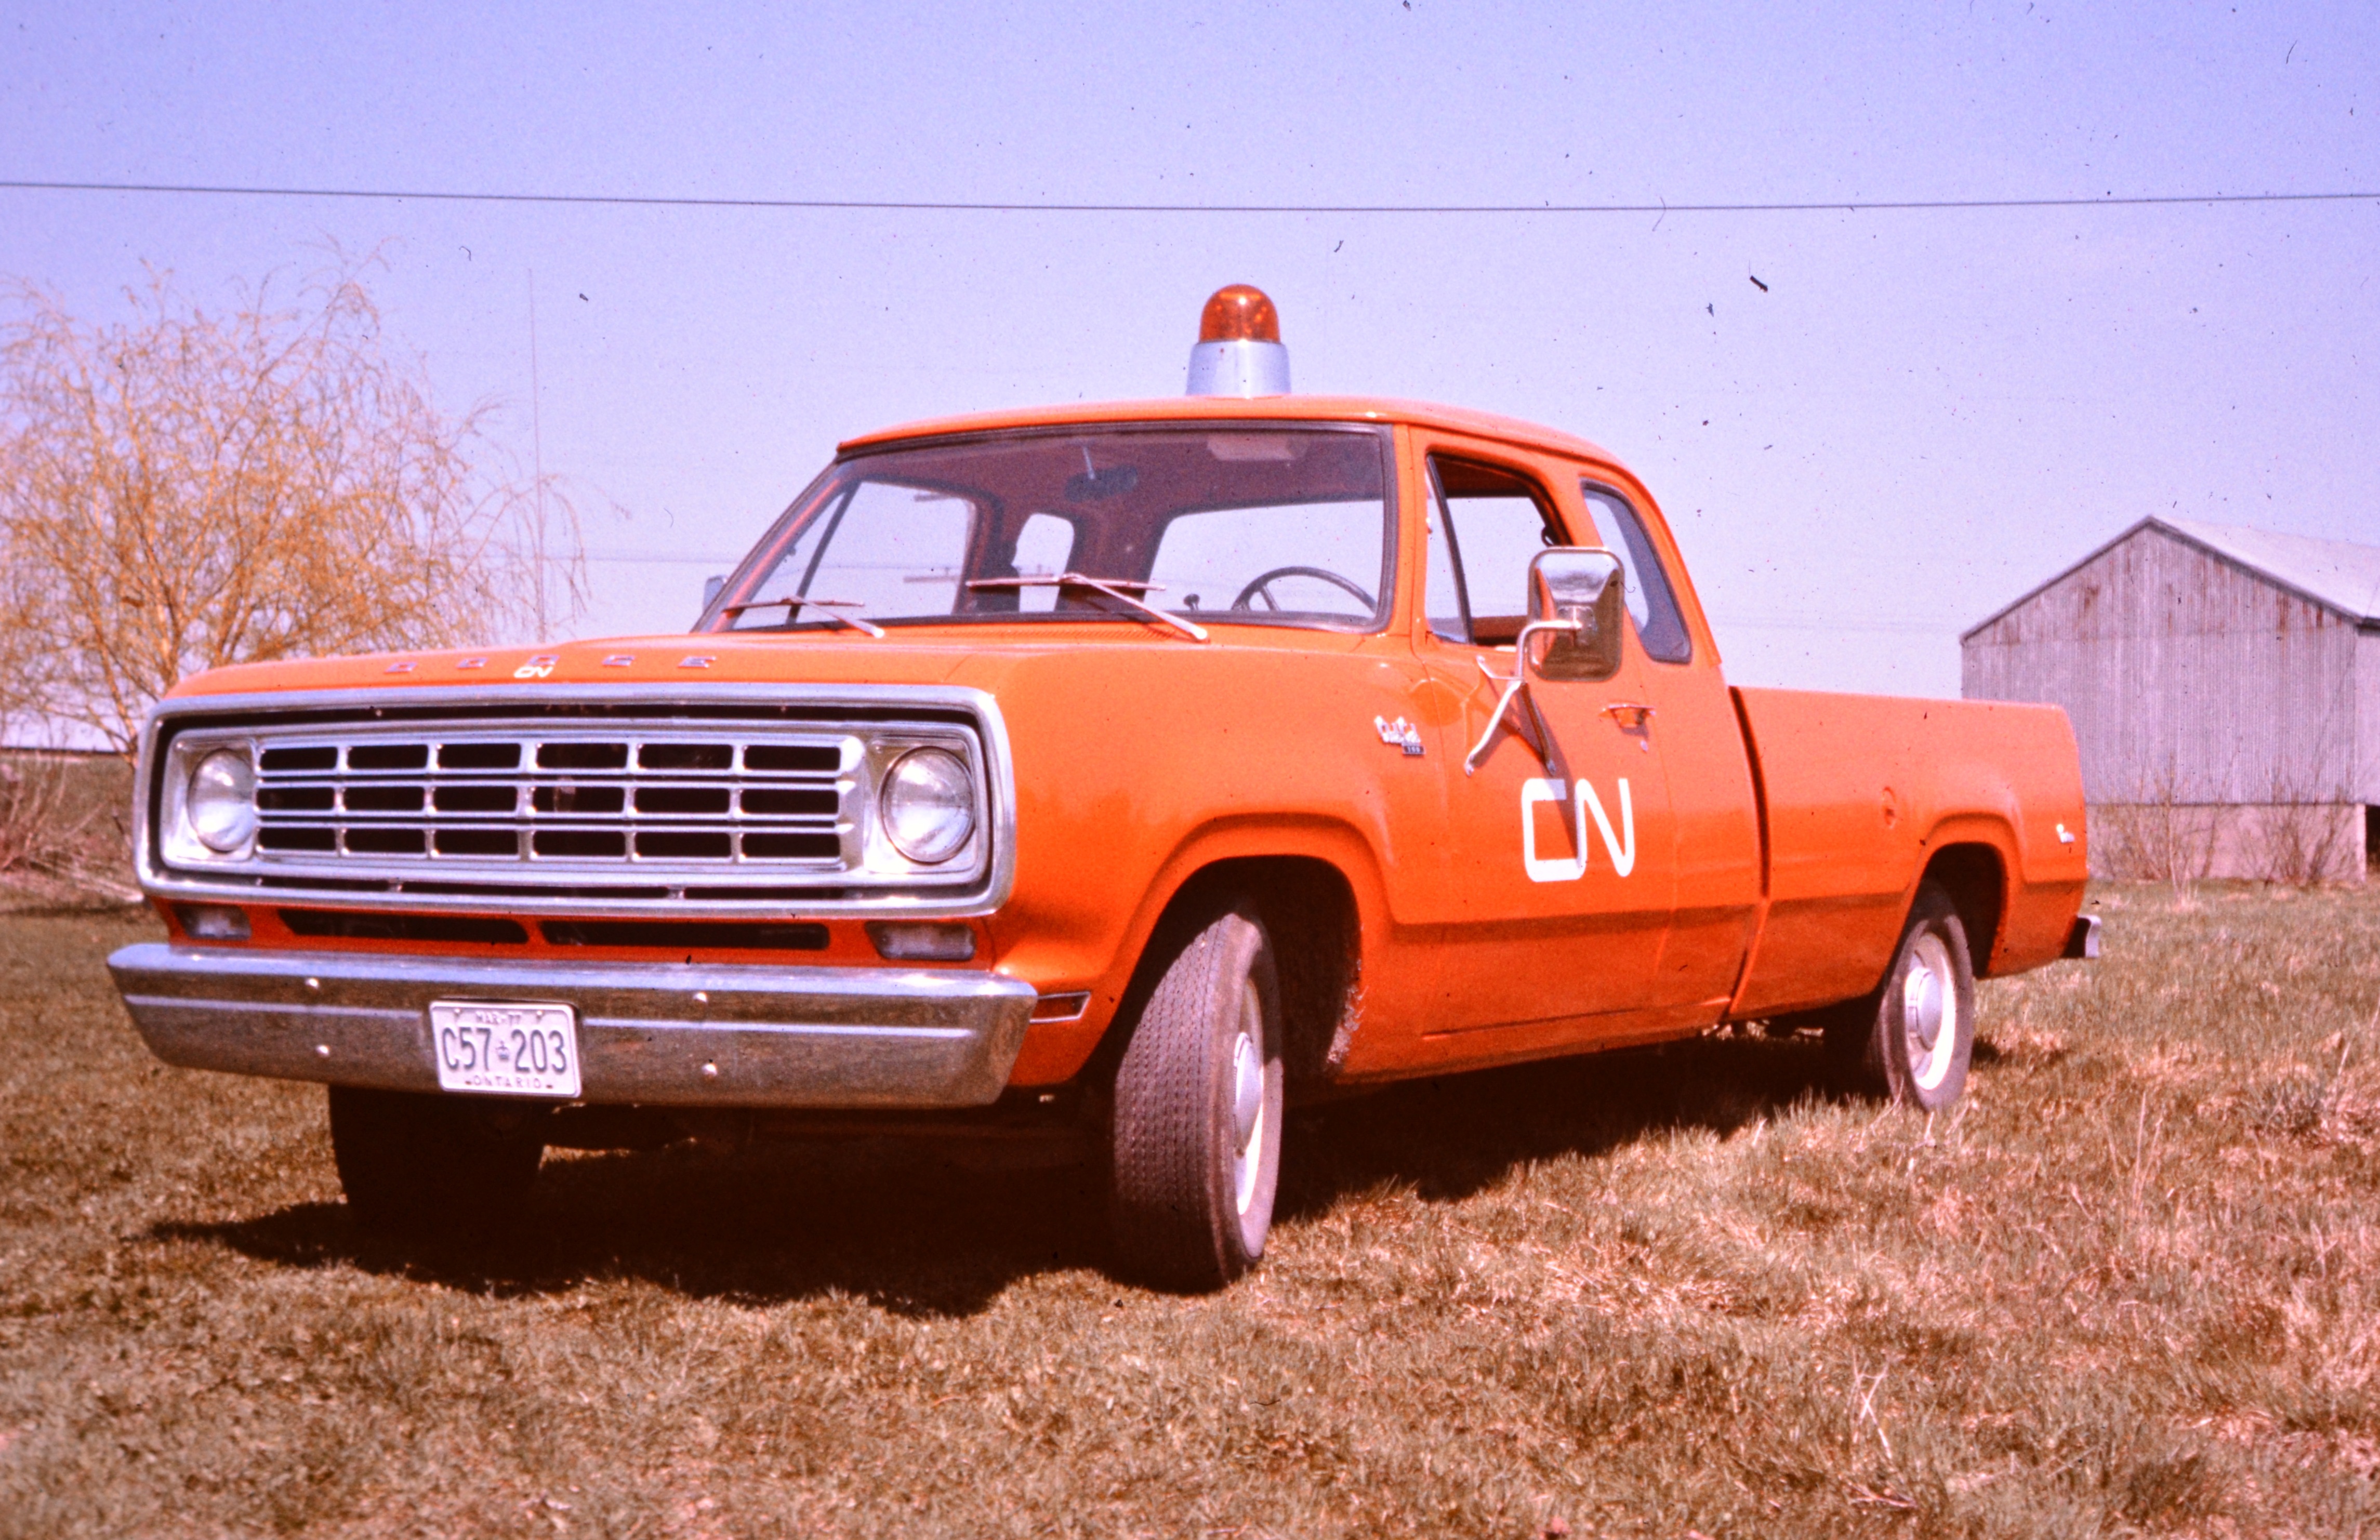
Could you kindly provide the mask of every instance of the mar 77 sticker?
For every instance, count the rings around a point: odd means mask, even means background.
[[[1520,802],[1524,865],[1530,880],[1539,883],[1579,880],[1588,869],[1590,847],[1586,829],[1590,816],[1617,875],[1624,879],[1632,873],[1636,855],[1630,783],[1624,777],[1616,781],[1620,829],[1617,836],[1606,807],[1590,783],[1582,779],[1572,784],[1559,779],[1538,779],[1523,782]],[[1574,856],[1540,857],[1537,852],[1536,807],[1542,803],[1568,806]]]

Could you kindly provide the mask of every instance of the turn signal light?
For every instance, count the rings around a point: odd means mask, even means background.
[[[245,910],[233,906],[200,904],[180,904],[176,906],[176,914],[185,932],[195,940],[244,941],[251,937],[250,924]]]
[[[965,962],[976,956],[976,937],[972,928],[963,924],[871,921],[865,927],[880,955],[891,961]]]

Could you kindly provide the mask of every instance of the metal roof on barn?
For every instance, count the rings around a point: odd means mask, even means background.
[[[2244,527],[2153,516],[2143,519],[1962,633],[1963,642],[2144,529],[2154,527],[2358,623],[2380,622],[2380,546],[2283,534]]]

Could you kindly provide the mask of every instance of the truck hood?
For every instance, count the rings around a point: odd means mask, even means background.
[[[1162,655],[1283,648],[1299,651],[1344,652],[1358,638],[1333,633],[1218,626],[1213,643],[1199,644],[1123,621],[1083,624],[978,624],[893,629],[880,640],[849,630],[776,634],[666,635],[599,639],[545,646],[395,652],[244,664],[214,670],[182,680],[168,698],[329,691],[411,691],[445,686],[462,690],[498,685],[675,686],[693,692],[714,685],[929,685],[953,682],[993,689],[1015,664],[1063,656],[1125,650]]]
[[[385,653],[248,664],[215,670],[182,681],[171,693],[173,697],[331,690],[416,690],[446,686],[461,689],[528,682],[560,685],[672,685],[696,690],[708,684],[941,683],[969,651],[946,632],[912,639],[896,635],[879,641],[854,631],[783,636],[666,635],[598,639],[544,646]]]

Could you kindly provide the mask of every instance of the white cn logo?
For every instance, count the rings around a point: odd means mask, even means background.
[[[1619,877],[1625,878],[1633,871],[1635,852],[1631,794],[1628,781],[1623,777],[1617,782],[1621,832],[1615,839],[1613,826],[1596,791],[1583,779],[1572,786],[1558,779],[1531,779],[1523,782],[1520,803],[1524,867],[1530,879],[1538,883],[1582,879],[1588,867],[1587,819],[1590,814]],[[1570,808],[1574,857],[1540,858],[1537,853],[1535,806],[1539,804],[1565,805]]]

